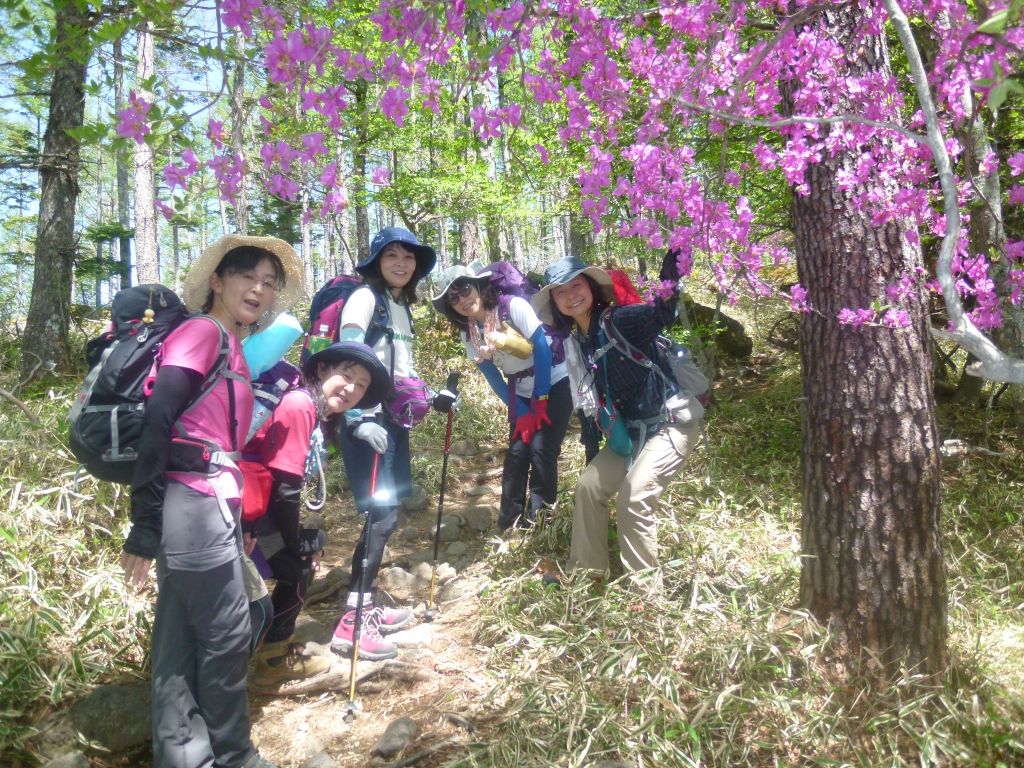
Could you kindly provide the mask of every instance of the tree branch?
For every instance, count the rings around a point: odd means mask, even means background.
[[[952,274],[952,261],[956,250],[961,227],[958,194],[951,163],[939,125],[936,108],[928,83],[927,73],[907,18],[896,0],[885,0],[885,6],[897,35],[904,49],[927,129],[927,143],[934,158],[942,192],[946,227],[936,266],[936,274],[953,331],[932,330],[933,335],[960,344],[979,360],[965,370],[969,374],[991,380],[1012,383],[1024,383],[1024,360],[1008,357],[974,325],[963,309]]]

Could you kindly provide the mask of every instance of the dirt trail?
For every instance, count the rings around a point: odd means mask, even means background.
[[[421,620],[429,582],[391,593],[398,605],[417,606],[417,620],[411,628],[389,637],[401,650],[396,662],[359,663],[357,697],[360,710],[353,723],[343,720],[348,702],[350,659],[330,654],[329,643],[345,597],[350,560],[360,527],[347,494],[330,500],[324,511],[330,539],[318,578],[341,585],[328,598],[306,606],[300,619],[295,638],[306,642],[308,651],[332,656],[332,668],[315,679],[282,685],[271,695],[255,693],[250,697],[254,740],[263,755],[283,768],[297,766],[324,751],[340,766],[401,765],[418,753],[428,752],[414,763],[418,767],[437,765],[472,738],[475,709],[491,688],[483,667],[487,651],[474,643],[470,622],[479,609],[478,586],[486,581],[485,553],[493,546],[496,529],[485,532],[460,527],[458,540],[468,545],[462,561],[471,561],[454,579],[473,588],[468,596],[443,604],[433,623]],[[444,509],[446,515],[475,508],[496,506],[499,480],[493,479],[501,460],[500,453],[455,445],[452,452]],[[401,513],[397,531],[391,538],[382,569],[403,565],[432,550],[437,501],[436,479],[422,510]],[[389,724],[401,717],[413,718],[419,728],[417,738],[399,755],[387,760],[369,754]],[[312,693],[292,694],[295,688],[321,688]],[[446,544],[441,544],[443,562]]]

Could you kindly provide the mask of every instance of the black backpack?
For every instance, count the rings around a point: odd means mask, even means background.
[[[90,369],[69,415],[71,451],[87,471],[98,479],[127,484],[131,484],[145,413],[145,401],[154,377],[156,356],[169,333],[192,315],[171,289],[158,284],[147,284],[124,289],[116,294],[111,306],[111,330],[87,343],[86,356]],[[221,349],[216,364],[204,380],[202,387],[204,395],[227,365],[230,349],[226,331],[221,327]],[[192,407],[202,398],[202,394],[188,407]]]

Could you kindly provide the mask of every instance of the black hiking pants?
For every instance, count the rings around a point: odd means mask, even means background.
[[[551,422],[535,433],[527,445],[520,439],[510,440],[514,425],[510,425],[509,435],[510,441],[505,457],[498,525],[504,530],[514,524],[531,525],[536,518],[537,511],[544,507],[553,505],[556,499],[558,480],[558,461],[573,407],[569,379],[565,377],[550,388],[547,412]],[[530,494],[529,507],[526,506],[527,486]]]

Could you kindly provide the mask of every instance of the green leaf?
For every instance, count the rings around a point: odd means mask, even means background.
[[[993,14],[976,28],[978,33],[992,35],[999,35],[1005,32],[1008,17],[1008,13],[1007,9],[1001,9]]]
[[[997,112],[1006,99],[1010,88],[1009,80],[1004,80],[997,84],[989,91],[987,104],[989,108],[993,113]]]

